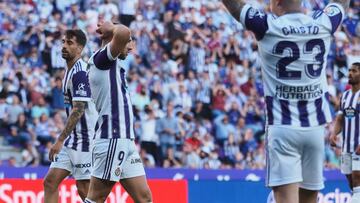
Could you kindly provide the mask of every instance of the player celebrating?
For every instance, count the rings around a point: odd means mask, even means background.
[[[97,114],[94,103],[91,102],[91,95],[87,71],[87,64],[81,58],[81,54],[86,42],[86,37],[82,30],[67,30],[63,39],[62,57],[66,60],[67,66],[66,72],[63,81],[63,93],[65,97],[66,112],[68,116],[67,122],[62,132],[51,149],[49,154],[49,158],[52,162],[49,170],[44,182],[44,189],[45,193],[44,199],[45,203],[51,203],[58,202],[58,187],[64,178],[71,174],[76,179],[76,183],[80,197],[85,200],[88,189],[91,172],[91,158],[89,137],[94,136],[94,130]]]
[[[334,133],[330,139],[332,146],[336,146],[337,140],[337,135],[342,131],[343,143],[342,148],[341,169],[342,173],[346,175],[351,189],[353,190],[352,203],[356,203],[360,202],[360,147],[359,143],[360,127],[360,63],[353,63],[349,71],[349,84],[352,86],[351,89],[344,92],[340,100],[340,108],[336,120],[334,128]]]
[[[243,0],[221,0],[235,19],[241,22],[246,28],[254,33],[257,39],[259,47],[259,53],[262,60],[262,75],[264,83],[265,96],[267,109],[267,186],[272,187],[277,203],[316,203],[318,190],[324,188],[322,172],[324,149],[324,125],[332,120],[329,107],[325,67],[327,56],[329,52],[331,36],[339,27],[344,17],[345,11],[349,5],[349,0],[334,0],[322,11],[315,11],[311,17],[302,13],[301,0],[270,0],[271,14],[267,14],[250,6]]]
[[[93,158],[93,167],[92,176],[90,182],[89,192],[85,201],[89,203],[104,203],[114,184],[119,181],[136,203],[145,203],[152,202],[152,196],[146,180],[144,168],[134,142],[133,119],[134,119],[131,101],[126,81],[125,70],[117,65],[119,59],[124,60],[129,52],[132,48],[132,43],[129,29],[123,25],[115,25],[110,22],[105,22],[99,21],[97,30],[102,40],[102,48],[95,53],[89,60],[90,66],[90,72],[89,77],[92,94],[97,109],[99,113],[98,124],[94,141],[92,154]]]

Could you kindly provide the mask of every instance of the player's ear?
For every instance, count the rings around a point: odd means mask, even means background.
[[[76,47],[78,48],[77,49],[78,53],[81,53],[83,49],[84,48],[80,45]]]

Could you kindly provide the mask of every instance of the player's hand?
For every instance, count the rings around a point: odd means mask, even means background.
[[[54,161],[55,160],[55,156],[59,153],[63,145],[63,142],[61,141],[57,140],[53,146],[51,148],[49,154],[49,159],[50,161]]]
[[[333,134],[330,136],[330,144],[332,147],[336,147],[337,145],[337,135]]]

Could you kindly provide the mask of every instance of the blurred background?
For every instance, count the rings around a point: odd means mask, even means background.
[[[244,171],[260,171],[256,177],[263,179],[263,169],[265,169],[264,128],[265,122],[263,88],[256,40],[252,33],[247,31],[229,15],[220,0],[40,0],[1,0],[0,5],[0,169],[7,171],[12,167],[27,167],[23,170],[45,170],[41,166],[49,167],[48,152],[56,137],[64,127],[66,118],[61,87],[66,63],[61,57],[61,39],[65,30],[71,28],[82,29],[87,35],[88,42],[82,55],[85,61],[99,48],[100,42],[95,32],[98,19],[104,19],[123,23],[131,28],[136,49],[121,64],[127,71],[128,87],[130,91],[135,111],[135,129],[139,150],[146,169],[162,170],[173,168],[183,170],[199,169],[208,173],[206,169],[229,170],[235,174]],[[360,12],[360,0],[351,0],[351,7],[341,28],[334,35],[327,64],[327,73],[332,113],[335,115],[341,93],[348,88],[347,81],[347,71],[352,62],[360,62],[360,38],[356,36],[356,28],[359,24]],[[326,171],[338,171],[340,162],[340,149],[331,148],[327,141],[324,165]],[[303,3],[306,14],[318,9],[323,9],[329,0],[305,0]],[[268,10],[268,0],[252,0],[251,3],[261,9]],[[326,133],[326,140],[331,133],[331,124]]]

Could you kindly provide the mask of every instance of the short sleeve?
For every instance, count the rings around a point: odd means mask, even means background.
[[[345,14],[345,12],[343,6],[339,4],[335,3],[331,3],[327,5],[324,10],[324,14],[330,19],[331,27],[331,34],[334,34],[341,24],[344,18]]]
[[[88,77],[87,72],[83,71],[79,71],[74,74],[72,78],[73,90],[73,96],[72,100],[75,101],[90,101],[91,99],[91,92]]]
[[[111,68],[113,64],[116,60],[111,54],[110,45],[110,43],[108,43],[108,44],[95,54],[93,58],[94,63],[96,67],[102,70],[106,70]]]
[[[264,11],[254,8],[250,5],[246,4],[243,8],[240,14],[240,21],[245,27],[247,29],[253,32],[258,40],[261,40],[265,35],[268,29],[267,15]]]

